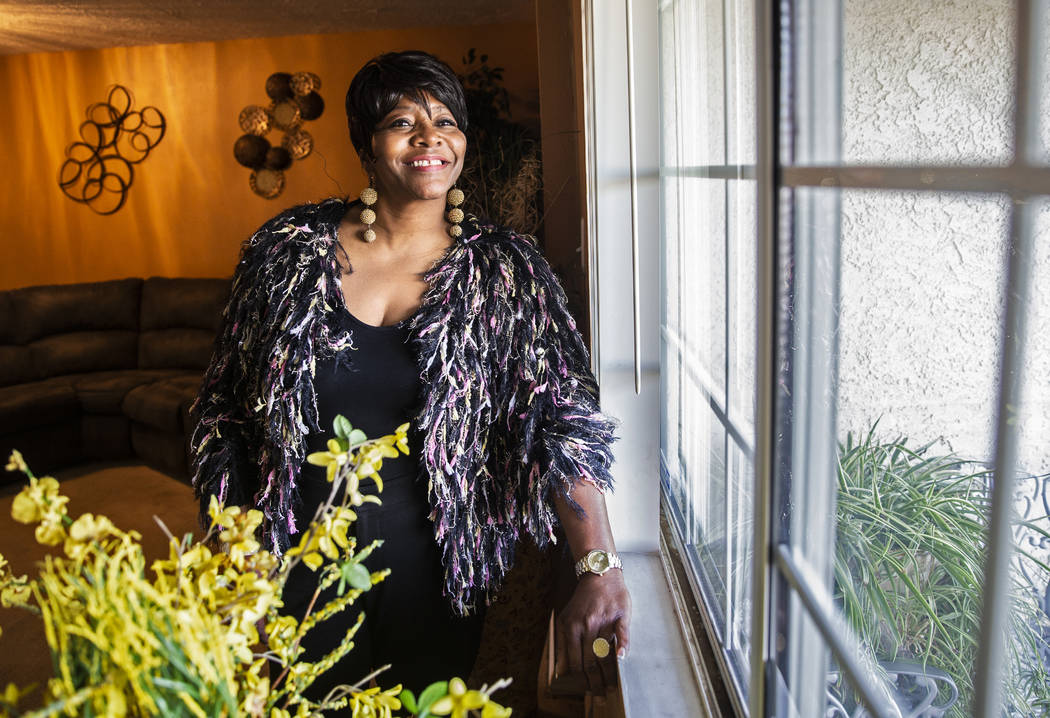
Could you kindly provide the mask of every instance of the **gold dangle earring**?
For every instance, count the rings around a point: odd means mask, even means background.
[[[369,243],[375,242],[376,234],[372,226],[376,220],[376,214],[372,207],[377,202],[378,194],[374,187],[374,177],[369,177],[369,186],[362,190],[359,197],[365,208],[361,210],[360,216],[360,220],[366,227],[363,236],[364,240]]]
[[[451,207],[446,216],[451,225],[448,230],[451,237],[458,238],[463,234],[463,230],[460,224],[463,220],[465,216],[464,211],[458,207],[464,202],[465,196],[463,191],[453,186],[447,193],[447,204]]]

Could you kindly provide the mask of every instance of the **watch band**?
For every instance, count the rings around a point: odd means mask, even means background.
[[[617,554],[599,549],[595,549],[588,552],[584,557],[577,561],[574,567],[577,579],[585,573],[593,573],[597,575],[602,575],[613,568],[622,570],[622,562]]]

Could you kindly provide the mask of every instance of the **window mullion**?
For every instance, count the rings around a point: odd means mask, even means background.
[[[995,448],[995,468],[984,584],[980,639],[975,676],[975,713],[978,718],[992,718],[1002,714],[1001,700],[1006,621],[1012,596],[1010,565],[1013,548],[1012,518],[1014,489],[1019,440],[1018,429],[1024,393],[1026,326],[1033,251],[1036,204],[1016,197],[1012,211],[1007,276],[1004,289],[1005,318],[1002,332]],[[1044,38],[1042,32],[1050,13],[1047,0],[1019,0],[1016,15],[1017,81],[1015,85],[1014,150],[1015,166],[1030,161],[1038,150],[1038,131]]]

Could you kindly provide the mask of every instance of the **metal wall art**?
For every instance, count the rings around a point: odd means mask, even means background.
[[[86,109],[86,119],[79,127],[80,140],[72,143],[66,148],[66,159],[60,167],[58,182],[64,194],[74,201],[85,204],[98,214],[105,215],[113,214],[123,206],[134,177],[133,166],[142,162],[164,136],[166,128],[165,117],[156,107],[147,106],[139,110],[132,110],[133,100],[130,91],[121,85],[115,85],[110,88],[106,101],[92,104]]]
[[[313,149],[313,138],[302,126],[304,122],[316,119],[324,112],[324,102],[319,92],[322,82],[316,74],[308,72],[287,73],[279,72],[271,74],[266,82],[265,90],[271,101],[268,107],[248,105],[240,113],[238,121],[244,134],[234,143],[234,157],[242,165],[253,170],[248,185],[257,195],[270,199],[280,196],[285,184],[284,172],[296,161],[307,157]],[[272,128],[284,132],[279,145],[272,145],[265,137]]]

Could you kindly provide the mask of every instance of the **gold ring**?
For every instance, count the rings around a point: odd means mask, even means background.
[[[604,659],[609,655],[610,645],[608,641],[605,638],[599,637],[592,642],[592,649],[595,655],[600,659]]]

